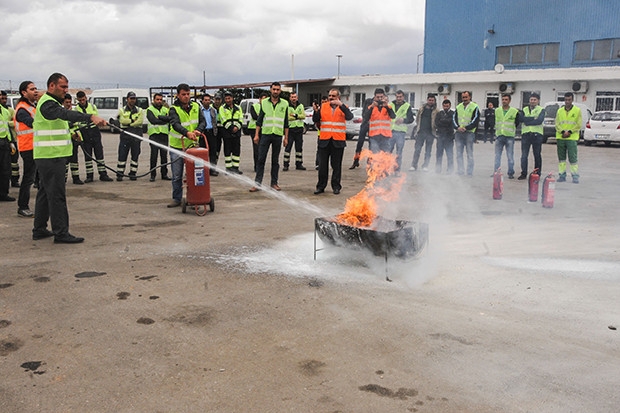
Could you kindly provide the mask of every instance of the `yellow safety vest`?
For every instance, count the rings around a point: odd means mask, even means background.
[[[516,133],[516,127],[515,122],[518,115],[518,109],[511,107],[506,111],[501,107],[495,109],[495,122],[496,136],[515,137]]]

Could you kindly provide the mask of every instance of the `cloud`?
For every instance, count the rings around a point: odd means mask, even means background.
[[[313,2],[274,0],[267,2],[240,0],[233,3],[192,0],[173,2],[166,0],[133,3],[124,1],[49,0],[30,2],[14,2],[0,6],[5,36],[0,54],[3,64],[0,86],[4,88],[9,80],[14,84],[25,78],[45,80],[51,72],[60,71],[68,76],[72,86],[110,87],[117,84],[138,87],[176,84],[181,81],[193,84],[202,84],[204,71],[208,85],[290,79],[293,66],[295,78],[302,79],[336,76],[338,54],[342,55],[340,73],[350,75],[372,73],[405,73],[414,71],[416,55],[422,51],[424,1],[390,0],[368,4],[347,0],[337,1],[317,0]]]

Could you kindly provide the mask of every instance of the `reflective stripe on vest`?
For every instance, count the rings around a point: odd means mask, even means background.
[[[98,111],[96,107],[90,103],[87,103],[86,110],[82,109],[82,107],[78,104],[75,108],[75,110],[79,112],[93,115],[98,116]],[[89,128],[97,128],[97,127],[94,123],[90,122],[86,124],[85,123],[84,127]]]
[[[542,122],[540,125],[528,125],[522,124],[522,134],[529,133],[537,133],[543,136],[544,130]],[[527,117],[531,117],[538,118],[543,109],[541,106],[536,106],[533,111],[530,111],[530,107],[526,106],[523,110],[524,115]]]
[[[500,136],[513,137],[516,135],[516,127],[515,122],[518,115],[518,111],[516,108],[510,107],[505,113],[503,108],[501,106],[495,110],[495,122],[496,136]]]
[[[333,109],[329,103],[325,103],[321,105],[320,113],[321,115],[321,126],[319,138],[321,140],[327,140],[332,139],[340,141],[346,141],[346,119],[343,111],[337,107]]]
[[[33,123],[34,131],[33,154],[33,159],[46,159],[68,157],[72,155],[73,147],[71,140],[71,134],[68,122],[61,119],[48,120],[40,114],[40,107],[47,102],[51,101],[61,106],[63,105],[47,93],[39,100]]]
[[[256,129],[256,120],[254,119],[250,116],[250,119],[248,123],[248,129]],[[259,102],[257,102],[253,104],[254,111],[255,111],[257,115],[260,111],[260,107],[261,107]]]
[[[16,133],[18,137],[18,149],[20,152],[25,151],[29,151],[33,149],[33,142],[34,130],[30,127],[23,123],[17,121],[16,116],[17,112],[21,109],[25,109],[30,115],[34,119],[36,111],[36,108],[29,103],[20,100],[16,106],[15,111],[14,118],[14,122]]]
[[[392,130],[396,131],[405,132],[407,131],[408,126],[404,123],[400,124],[396,124],[396,119],[403,119],[403,120],[407,118],[407,113],[410,107],[410,103],[404,102],[399,108],[396,112],[396,118],[392,120]]]
[[[289,128],[303,128],[304,124],[305,114],[305,109],[303,105],[298,103],[296,107],[289,105]],[[294,118],[293,114],[297,114],[297,119]]]
[[[581,123],[582,117],[580,108],[573,105],[570,111],[566,111],[564,106],[558,109],[555,122],[556,126],[556,139],[577,140],[579,139],[579,131],[581,127]],[[571,135],[567,138],[562,138],[562,130],[571,131]]]
[[[392,121],[388,114],[388,111],[386,107],[382,107],[380,111],[377,107],[373,107],[370,117],[369,123],[369,127],[368,136],[371,137],[381,135],[385,137],[392,137],[391,121]]]
[[[153,124],[148,121],[148,115],[147,118],[148,126],[147,133],[148,135],[161,134],[168,134],[170,129],[168,124]],[[169,109],[164,106],[158,109],[152,105],[148,107],[147,112],[150,111],[156,118],[161,115],[165,116],[168,115]]]
[[[458,104],[456,108],[458,122],[458,126],[464,127],[470,124],[473,118],[475,110],[479,106],[473,102],[471,102],[465,107],[462,102]],[[468,132],[475,132],[477,128],[472,128],[474,129],[468,130]]]
[[[220,116],[223,127],[232,131],[232,127],[236,126],[240,130],[242,126],[243,113],[241,109],[238,105],[233,104],[233,108],[229,108],[225,105],[220,106]]]
[[[274,106],[270,98],[265,98],[261,103],[261,108],[264,113],[263,122],[261,128],[261,134],[273,134],[279,136],[284,136],[284,124],[286,116],[288,116],[288,102],[282,99],[279,99],[278,103]]]
[[[199,123],[199,111],[201,110],[199,106],[196,102],[190,102],[190,109],[189,113],[187,112],[179,106],[174,105],[175,110],[183,127],[189,132],[195,131]],[[169,146],[177,149],[188,148],[195,145],[195,141],[191,140],[179,133],[171,127],[169,134]]]

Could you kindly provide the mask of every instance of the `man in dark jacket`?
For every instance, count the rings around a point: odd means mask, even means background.
[[[453,122],[454,112],[451,108],[451,100],[445,99],[442,103],[442,110],[437,113],[435,120],[435,125],[437,133],[436,171],[436,173],[441,173],[442,169],[442,164],[443,154],[445,150],[447,161],[447,168],[446,173],[450,175],[453,171],[453,159],[454,137],[454,131]]]

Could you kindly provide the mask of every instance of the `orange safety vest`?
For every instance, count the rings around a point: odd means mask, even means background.
[[[33,146],[34,130],[30,127],[23,123],[17,121],[16,116],[17,112],[21,109],[24,109],[28,111],[33,119],[34,119],[36,108],[29,103],[20,100],[16,106],[15,110],[14,119],[14,123],[17,136],[18,148],[19,152],[26,151],[33,151]]]
[[[329,103],[323,103],[320,110],[321,116],[320,132],[319,139],[322,140],[327,140],[332,139],[340,141],[346,141],[346,124],[345,113],[337,107],[333,109]]]
[[[385,137],[391,138],[392,136],[391,124],[392,120],[389,115],[387,107],[383,106],[380,110],[376,107],[373,107],[369,121],[369,129],[368,136],[371,137],[381,135]]]

